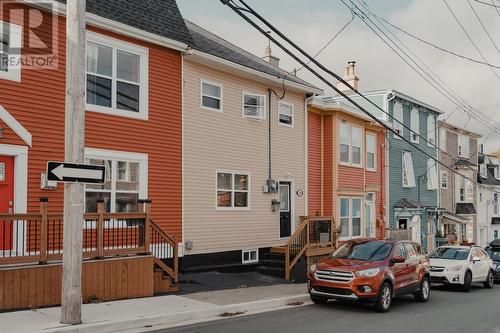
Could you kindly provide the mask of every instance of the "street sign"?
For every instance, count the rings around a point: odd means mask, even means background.
[[[105,166],[83,164],[79,164],[49,161],[47,164],[47,179],[51,181],[79,183],[84,183],[101,184],[105,182]]]

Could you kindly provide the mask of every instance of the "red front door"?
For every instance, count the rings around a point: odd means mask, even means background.
[[[4,156],[0,156],[0,214],[5,213],[13,213],[14,191],[14,157]],[[0,218],[0,251],[5,250],[11,250],[13,245],[12,222],[4,220]]]

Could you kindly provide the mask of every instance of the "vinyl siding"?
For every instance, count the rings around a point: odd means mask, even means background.
[[[308,117],[308,205],[309,215],[320,215],[321,211],[322,171],[322,152],[321,137],[322,133],[321,128],[321,114],[313,112],[309,112]]]
[[[186,199],[184,206],[185,240],[193,240],[193,249],[184,254],[209,253],[272,246],[282,244],[279,238],[279,213],[271,210],[271,199],[279,199],[277,194],[263,194],[263,187],[268,177],[268,131],[267,92],[268,86],[233,73],[217,70],[193,61],[186,57],[184,61],[184,143],[185,161],[184,194]],[[305,195],[299,198],[295,193],[298,189],[305,190],[305,138],[304,95],[287,91],[284,100],[294,104],[294,128],[278,125],[277,114],[278,101],[272,94],[272,158],[273,180],[293,180],[292,203],[296,226],[300,216],[305,214]],[[247,172],[250,176],[250,208],[246,210],[216,210],[216,170]],[[223,85],[223,113],[200,108],[200,79],[212,81]],[[266,118],[260,121],[242,118],[242,91],[266,95]],[[271,87],[280,95],[282,87]]]
[[[25,141],[20,138],[16,133],[1,120],[0,121],[0,129],[2,129],[3,133],[1,138],[0,139],[0,144],[19,145],[23,146],[27,145]]]
[[[334,155],[333,130],[333,115],[326,115],[324,119],[324,173],[323,177],[324,183],[323,194],[324,192],[323,205],[324,203],[323,214],[325,216],[333,216],[334,196],[334,190],[333,179],[334,175],[333,164]]]
[[[149,154],[149,172],[148,196],[152,201],[152,217],[165,231],[181,236],[182,220],[181,193],[182,164],[181,60],[179,52],[159,47],[98,29],[89,27],[93,31],[149,48],[149,120],[147,121],[86,111],[85,147]],[[58,45],[59,57],[59,68],[49,70],[22,70],[22,83],[17,83],[10,81],[0,80],[0,104],[33,135],[33,146],[29,149],[28,184],[28,210],[34,212],[39,209],[38,197],[48,197],[50,212],[61,212],[63,207],[63,186],[59,185],[57,190],[40,190],[40,174],[45,172],[47,160],[64,160],[65,67],[65,20],[60,16],[58,24],[59,41]],[[6,141],[0,138],[0,144]]]

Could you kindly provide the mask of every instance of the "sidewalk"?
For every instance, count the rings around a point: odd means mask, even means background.
[[[172,295],[83,305],[83,324],[75,326],[67,326],[59,323],[60,307],[28,311],[20,311],[0,314],[0,331],[12,333],[41,332],[47,333],[52,332],[98,333],[103,332],[138,332],[185,325],[224,318],[223,313],[227,316],[249,314],[275,310],[309,303],[305,284],[288,284],[259,287],[243,288],[202,292],[180,296]]]

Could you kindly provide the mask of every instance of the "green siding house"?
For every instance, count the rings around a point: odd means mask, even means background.
[[[424,250],[430,250],[434,243],[434,236],[439,217],[438,163],[417,149],[416,146],[434,158],[437,158],[438,117],[441,113],[438,109],[416,99],[395,90],[382,90],[362,93],[384,111],[382,111],[357,95],[352,95],[352,99],[378,118],[391,125],[393,129],[403,135],[411,144],[391,133],[387,133],[387,155],[386,168],[388,184],[388,203],[386,220],[387,236],[401,237],[402,234],[421,244]],[[332,97],[332,99],[351,104],[342,97]],[[393,121],[394,118],[403,122],[405,126]],[[412,135],[410,129],[419,135]],[[399,232],[404,228],[407,232]]]

